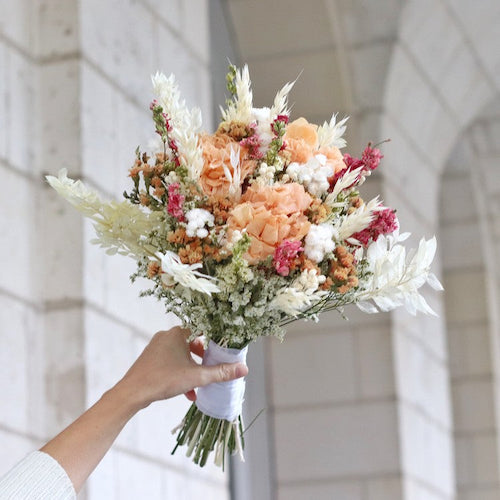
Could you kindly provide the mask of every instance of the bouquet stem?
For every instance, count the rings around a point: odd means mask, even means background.
[[[179,431],[176,439],[177,443],[172,453],[176,451],[179,446],[187,445],[187,457],[193,457],[194,463],[203,467],[211,453],[215,452],[214,463],[224,469],[226,452],[233,454],[237,453],[243,462],[243,453],[244,445],[242,420],[241,415],[245,389],[245,382],[243,378],[230,381],[213,383],[198,389],[196,402],[192,404],[180,425],[172,433]],[[223,347],[210,340],[203,358],[203,365],[208,366],[223,363],[245,362],[248,346],[241,349]]]
[[[173,455],[179,446],[187,445],[187,450],[186,455],[193,458],[193,462],[202,467],[206,464],[208,458],[211,452],[215,452],[214,462],[224,470],[226,452],[233,454],[238,453],[241,459],[244,460],[243,455],[244,444],[243,431],[243,425],[241,415],[233,422],[226,420],[216,418],[206,415],[193,403],[178,428],[173,430],[174,434],[178,429],[179,431],[176,439],[177,443],[172,452]]]

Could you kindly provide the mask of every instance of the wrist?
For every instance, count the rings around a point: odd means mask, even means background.
[[[147,405],[139,398],[137,392],[130,389],[122,379],[114,386],[103,394],[101,399],[108,402],[122,414],[127,420],[131,418]]]

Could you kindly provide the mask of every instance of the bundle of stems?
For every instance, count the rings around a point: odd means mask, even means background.
[[[172,433],[179,431],[176,440],[177,442],[172,452],[173,455],[179,446],[187,445],[187,450],[186,455],[189,457],[193,456],[193,462],[201,467],[205,465],[208,458],[211,452],[215,451],[215,455],[214,462],[224,470],[226,452],[233,454],[238,453],[241,459],[244,460],[243,455],[244,443],[243,432],[243,424],[241,415],[233,422],[226,420],[216,418],[206,415],[197,408],[196,403],[193,403],[181,423]]]

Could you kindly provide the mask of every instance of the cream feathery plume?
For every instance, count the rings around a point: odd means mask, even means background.
[[[339,242],[348,239],[351,235],[363,230],[364,229],[369,226],[374,217],[374,212],[383,208],[378,197],[377,197],[353,211],[352,213],[340,219],[340,225],[338,226]]]
[[[234,100],[229,103],[227,110],[221,109],[222,118],[224,122],[230,122],[234,121],[249,124],[252,120],[253,96],[251,88],[251,84],[248,67],[246,64],[242,69],[236,71],[235,81],[236,93]]]
[[[279,115],[288,115],[290,111],[288,108],[288,95],[291,90],[296,82],[296,81],[286,83],[282,88],[276,95],[270,113],[273,120]]]
[[[363,166],[357,168],[353,170],[348,170],[343,176],[339,178],[334,186],[333,191],[329,194],[325,200],[325,204],[333,207],[336,203],[338,197],[340,193],[351,186],[356,182],[360,175],[364,167]]]
[[[181,100],[179,91],[173,74],[167,78],[164,74],[159,72],[152,76],[152,82],[154,91],[158,98],[158,102],[162,107],[172,126],[172,130],[168,132],[178,146],[180,162],[188,169],[189,178],[196,182],[199,178],[203,167],[202,149],[198,146],[198,132],[202,125],[201,112],[198,108],[188,109],[185,103],[185,100]]]
[[[47,182],[64,198],[79,211],[94,222],[94,227],[97,237],[90,242],[98,244],[110,255],[118,253],[138,259],[146,256],[153,257],[156,249],[145,242],[145,236],[160,226],[161,222],[161,214],[157,212],[145,213],[140,206],[131,204],[127,201],[119,202],[114,201],[106,202],[102,201],[97,193],[89,188],[82,181],[68,178],[66,169],[60,169],[58,177],[46,176]]]
[[[319,147],[332,147],[343,148],[347,144],[343,136],[346,130],[347,126],[345,125],[349,117],[343,118],[340,122],[336,123],[337,115],[335,112],[329,122],[324,122],[318,129],[317,134],[318,132]]]
[[[233,168],[233,175],[227,166],[223,164],[224,173],[226,177],[230,183],[229,192],[230,195],[236,197],[237,201],[241,195],[241,172],[240,153],[240,149],[239,145],[235,148],[231,145],[230,160],[231,165]]]

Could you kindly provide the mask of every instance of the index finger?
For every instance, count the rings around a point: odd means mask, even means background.
[[[197,338],[191,342],[190,345],[190,351],[201,358],[203,358],[205,350],[203,341],[201,338]]]

